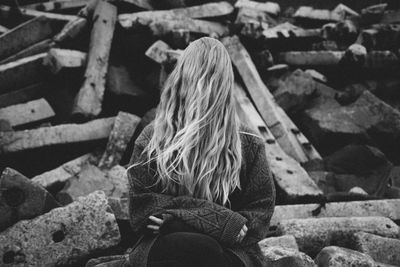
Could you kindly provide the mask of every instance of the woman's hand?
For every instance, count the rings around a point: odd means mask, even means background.
[[[160,228],[164,222],[164,220],[156,217],[154,216],[149,216],[149,218],[151,221],[151,223],[147,225],[147,228],[153,231],[154,234],[159,234],[160,230]]]
[[[242,242],[242,241],[246,235],[248,230],[247,226],[245,225],[243,225],[242,230],[241,228],[240,232],[237,237],[237,242],[240,242],[238,243]]]

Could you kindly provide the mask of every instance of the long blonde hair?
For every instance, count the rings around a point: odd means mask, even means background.
[[[187,195],[212,201],[225,205],[228,201],[229,194],[236,188],[240,188],[239,176],[242,158],[238,119],[233,96],[234,75],[229,55],[222,43],[215,39],[204,37],[193,42],[185,49],[172,72],[165,83],[154,122],[154,133],[144,152],[149,160],[155,160],[157,168],[158,181],[166,193],[174,195]]]

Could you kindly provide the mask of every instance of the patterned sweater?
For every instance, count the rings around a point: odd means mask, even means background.
[[[135,266],[146,266],[148,253],[157,236],[146,233],[146,227],[149,222],[148,218],[150,215],[163,216],[165,222],[171,219],[177,219],[198,232],[206,234],[219,241],[221,245],[235,253],[248,266],[265,266],[257,244],[262,239],[266,236],[275,205],[275,188],[267,160],[263,140],[247,127],[240,126],[243,159],[240,174],[241,190],[237,189],[229,196],[230,208],[203,199],[199,199],[187,196],[174,196],[163,194],[156,184],[157,176],[151,164],[137,166],[130,169],[128,175],[130,188],[129,201],[130,222],[134,232],[142,236],[131,254],[130,261]],[[137,139],[131,159],[131,163],[144,162],[146,155],[142,155],[142,151],[148,143],[153,133],[153,123],[145,127]],[[248,232],[242,242],[238,243],[236,239],[244,223],[248,228]]]

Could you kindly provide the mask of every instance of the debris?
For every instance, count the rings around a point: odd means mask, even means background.
[[[86,197],[82,197],[68,206],[54,209],[48,213],[34,219],[21,221],[11,227],[0,233],[0,258],[3,266],[44,265],[48,266],[63,265],[73,265],[80,261],[87,259],[91,255],[103,251],[118,244],[121,238],[114,214],[110,212],[110,209],[105,195],[102,191],[97,191]]]
[[[271,14],[276,16],[281,12],[280,7],[278,3],[272,2],[266,2],[262,3],[254,1],[246,0],[237,0],[235,4],[235,8],[242,9],[240,8],[245,8],[257,10]]]
[[[340,14],[337,10],[333,11],[319,9],[315,9],[311,7],[307,6],[302,6],[297,10],[293,16],[296,19],[305,19],[323,21],[335,21],[337,22],[343,20],[344,18],[343,14]]]
[[[293,51],[289,52],[279,53],[279,58],[280,62],[285,63],[289,65],[296,66],[328,66],[337,65],[344,56],[345,52],[341,51]]]
[[[45,99],[41,98],[41,99],[31,101],[23,104],[19,104],[2,108],[0,110],[0,118],[9,121],[12,127],[23,125],[29,123],[40,121],[51,118],[55,115],[54,111]]]
[[[261,251],[267,264],[267,266],[276,267],[292,266],[293,267],[316,267],[316,265],[310,257],[304,253],[294,249],[281,247],[282,246],[269,246],[267,247],[261,247]]]
[[[320,218],[294,219],[282,220],[277,227],[277,231],[282,235],[291,235],[295,236],[300,251],[307,253],[308,255],[315,256],[324,246],[334,245],[346,247],[350,247],[352,235],[357,232],[362,231],[388,237],[399,237],[399,227],[394,222],[387,218],[383,217],[338,217]]]
[[[295,237],[291,235],[285,235],[277,237],[272,237],[266,238],[258,242],[258,244],[262,250],[265,247],[275,247],[277,246],[291,249],[298,250],[298,246],[296,242]]]
[[[400,241],[399,239],[384,237],[364,232],[359,232],[354,234],[354,249],[369,255],[377,262],[398,266],[400,265]]]
[[[114,5],[109,3],[105,0],[100,0],[97,5],[93,17],[98,19],[95,20],[91,34],[91,40],[88,54],[87,65],[84,82],[77,96],[76,95],[73,111],[74,115],[81,115],[85,117],[96,117],[101,111],[101,107],[104,94],[106,77],[108,65],[108,60],[114,33],[114,29],[117,17],[117,9]]]
[[[65,9],[76,8],[85,6],[88,1],[86,0],[52,0],[52,1],[40,3],[31,4],[23,6],[23,8],[30,9],[32,9],[40,11],[47,11],[45,12],[52,11],[61,11]]]
[[[356,266],[375,267],[376,265],[375,261],[368,255],[363,253],[345,248],[334,246],[330,246],[323,248],[317,256],[315,260],[318,266],[327,267]]]
[[[83,67],[86,62],[86,53],[81,52],[79,51],[63,49],[53,48],[48,53],[43,63],[46,67],[47,65],[51,71],[51,72],[55,74],[59,72],[64,68],[72,68]]]
[[[0,218],[0,232],[21,220],[30,219],[43,214],[51,210],[52,209],[60,206],[50,194],[42,187],[33,183],[27,178],[18,172],[10,168],[6,168],[2,173],[0,179],[0,211],[2,215]]]

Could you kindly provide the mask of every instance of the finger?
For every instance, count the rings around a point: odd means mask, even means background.
[[[245,225],[244,224],[243,228],[246,233],[248,230],[247,226]]]
[[[155,231],[158,231],[160,227],[156,225],[147,225],[147,228]]]
[[[242,229],[240,232],[240,236],[242,237],[246,234],[245,233]]]
[[[156,224],[161,225],[163,224],[163,220],[158,218],[154,216],[149,216],[149,219],[156,223]]]

